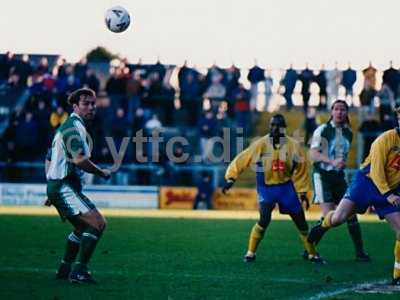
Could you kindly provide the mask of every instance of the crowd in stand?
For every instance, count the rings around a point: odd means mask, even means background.
[[[93,156],[97,161],[106,163],[113,161],[103,137],[112,136],[118,149],[125,137],[131,136],[141,129],[147,134],[156,128],[173,128],[193,142],[188,147],[189,153],[199,153],[205,163],[213,150],[210,138],[222,134],[222,128],[243,128],[246,135],[251,127],[251,114],[257,105],[260,85],[264,85],[265,108],[276,92],[272,87],[279,85],[278,92],[284,97],[288,111],[293,107],[293,96],[296,85],[300,80],[303,108],[310,120],[309,125],[313,127],[313,115],[309,113],[310,87],[313,82],[319,87],[319,109],[326,109],[334,99],[338,98],[340,85],[345,89],[346,100],[351,102],[353,98],[353,87],[357,79],[357,72],[349,66],[346,70],[332,69],[326,71],[323,65],[319,71],[312,70],[307,66],[302,70],[295,70],[292,66],[283,73],[279,83],[274,82],[271,72],[263,69],[256,64],[247,72],[247,80],[250,84],[249,89],[244,86],[240,69],[233,65],[228,68],[221,68],[216,65],[211,66],[205,74],[185,64],[179,68],[177,85],[171,83],[171,78],[176,66],[165,65],[160,62],[150,65],[140,64],[131,64],[126,61],[120,61],[118,65],[111,68],[105,79],[83,59],[75,64],[70,64],[60,57],[51,64],[45,56],[35,62],[28,55],[16,56],[11,53],[0,56],[0,90],[17,87],[28,90],[28,99],[23,107],[16,107],[12,113],[8,127],[2,137],[2,160],[10,162],[15,161],[42,161],[56,129],[68,116],[70,109],[65,102],[70,92],[80,87],[89,87],[97,93],[99,100],[97,116],[90,129],[95,143]],[[365,122],[374,120],[370,116],[375,110],[375,99],[379,99],[379,110],[380,122],[392,127],[392,109],[400,95],[400,71],[391,66],[383,74],[381,88],[377,86],[377,70],[371,64],[363,71],[364,83],[359,97],[361,106],[360,111],[365,111]],[[135,149],[130,148],[125,158],[127,162],[135,162]],[[365,123],[361,130],[367,130],[371,124]],[[178,153],[183,151],[182,147],[173,150]],[[167,166],[169,162],[159,162]]]

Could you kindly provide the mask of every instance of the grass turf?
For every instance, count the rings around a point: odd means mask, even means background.
[[[351,242],[345,226],[329,232],[318,249],[328,261],[327,265],[321,266],[308,263],[301,258],[302,246],[293,224],[288,221],[272,221],[258,252],[257,261],[253,264],[242,263],[242,257],[246,249],[248,234],[255,221],[247,220],[201,220],[179,219],[131,218],[109,217],[107,229],[98,247],[91,264],[92,271],[99,284],[92,286],[73,285],[67,282],[54,280],[54,273],[64,249],[65,238],[71,229],[69,225],[61,223],[56,216],[28,216],[0,215],[0,299],[201,299],[382,299],[380,294],[360,294],[353,291],[354,287],[360,283],[389,280],[392,272],[394,235],[386,223],[363,223],[362,227],[367,250],[373,258],[373,263],[356,263]],[[382,296],[386,299],[399,299],[400,292]]]

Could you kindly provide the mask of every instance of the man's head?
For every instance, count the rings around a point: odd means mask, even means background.
[[[349,123],[348,112],[349,109],[347,104],[346,101],[337,99],[339,100],[334,101],[331,107],[331,118],[337,126],[338,125],[342,125],[348,123]]]
[[[68,98],[68,103],[73,107],[73,111],[85,120],[91,120],[94,118],[96,109],[96,95],[94,91],[90,89],[86,88],[82,88],[72,92]]]
[[[270,135],[273,137],[281,137],[285,136],[286,130],[286,126],[287,128],[286,122],[284,116],[280,114],[276,114],[271,118],[269,126]]]

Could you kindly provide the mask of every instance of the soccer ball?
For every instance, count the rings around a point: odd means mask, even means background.
[[[123,7],[119,6],[114,6],[106,11],[105,18],[106,25],[109,30],[116,33],[119,33],[124,31],[129,27],[130,23],[130,16],[128,12]]]

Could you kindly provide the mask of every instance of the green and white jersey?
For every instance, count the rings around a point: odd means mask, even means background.
[[[88,141],[88,135],[83,121],[81,117],[74,113],[72,113],[69,117],[58,129],[53,140],[51,150],[51,162],[46,176],[47,180],[59,180],[67,177],[73,177],[82,181],[83,171],[78,168],[72,161],[75,156],[79,154],[90,158],[90,147]]]
[[[329,122],[321,125],[314,131],[311,144],[311,149],[317,149],[331,160],[341,158],[345,161],[347,160],[353,136],[351,129],[346,125],[343,127],[336,127],[334,121]],[[314,171],[319,172],[337,170],[331,165],[326,163],[320,162],[314,162]]]

